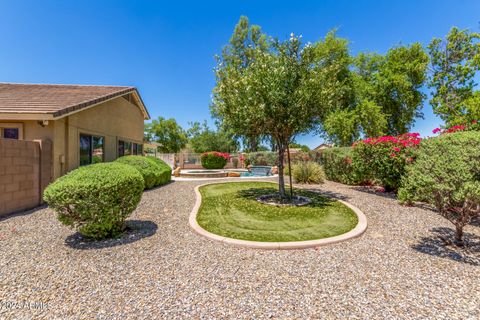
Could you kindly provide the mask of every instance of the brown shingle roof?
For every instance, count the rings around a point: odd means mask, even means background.
[[[20,114],[25,113],[32,114],[50,114],[54,117],[58,117],[111,99],[117,97],[130,93],[136,93],[147,117],[148,114],[135,87],[123,86],[103,86],[81,85],[32,84],[0,83],[0,113]]]

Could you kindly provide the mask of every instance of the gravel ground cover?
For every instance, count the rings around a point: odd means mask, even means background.
[[[469,250],[461,251],[443,248],[437,236],[452,233],[451,227],[445,220],[426,208],[403,207],[390,197],[330,182],[318,187],[324,192],[347,200],[364,211],[368,219],[368,230],[359,238],[322,248],[291,251],[266,251],[236,247],[208,240],[189,230],[188,217],[194,203],[194,187],[205,182],[178,181],[144,193],[142,202],[130,218],[130,232],[124,238],[93,245],[84,241],[57,221],[50,209],[44,208],[24,214],[9,217],[0,221],[0,319],[268,319],[480,319],[480,225],[466,227],[467,240],[471,245]]]

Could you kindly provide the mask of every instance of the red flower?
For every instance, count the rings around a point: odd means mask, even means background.
[[[401,149],[399,147],[395,147],[393,149],[395,152],[399,152]]]
[[[436,134],[442,131],[441,130],[440,128],[439,128],[435,128],[432,132],[434,133],[432,134]]]

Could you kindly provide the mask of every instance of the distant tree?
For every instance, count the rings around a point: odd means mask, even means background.
[[[189,138],[189,145],[193,150],[194,152],[201,153],[210,151],[227,152],[231,153],[237,151],[238,147],[237,142],[234,138],[232,134],[221,130],[214,131],[209,128],[206,121],[202,124],[196,122],[190,123],[191,127],[187,130],[187,134]]]
[[[421,89],[426,80],[426,74],[429,58],[422,46],[418,42],[408,46],[399,46],[389,49],[385,56],[374,54],[359,54],[355,60],[355,69],[357,100],[361,102],[357,114],[372,115],[374,110],[379,110],[375,113],[382,115],[372,119],[359,117],[360,123],[365,134],[376,134],[380,132],[392,135],[402,134],[409,131],[416,118],[420,118],[424,115],[420,112],[425,96]],[[385,120],[386,120],[386,128],[382,128]],[[363,108],[367,108],[366,112],[362,112]]]
[[[360,53],[357,57],[351,57],[349,53],[348,40],[336,37],[335,32],[330,32],[323,42],[317,44],[318,52],[328,55],[327,63],[337,66],[333,68],[327,64],[329,78],[336,80],[330,83],[336,88],[329,91],[333,94],[329,98],[331,112],[326,117],[323,129],[327,137],[336,144],[346,146],[350,145],[361,136],[370,137],[386,134],[394,135],[407,132],[416,118],[423,116],[419,110],[425,97],[420,90],[425,80],[428,57],[420,44],[416,43],[410,46],[401,46],[390,49],[386,55]]]
[[[180,151],[186,145],[187,141],[187,137],[185,132],[180,125],[177,124],[176,120],[172,118],[166,119],[162,117],[158,117],[158,119],[154,119],[151,123],[145,123],[145,138],[149,141],[154,141],[160,144],[158,151],[166,153],[176,153]]]
[[[453,125],[460,124],[467,121],[478,120],[480,113],[480,95],[478,91],[473,91],[476,85],[475,78],[480,68],[480,34],[471,32],[467,30],[463,30],[453,27],[446,36],[445,39],[434,38],[428,46],[431,61],[432,75],[429,82],[429,86],[433,89],[431,102],[435,114],[439,115],[445,122],[447,127]]]
[[[257,148],[256,152],[259,152],[272,151],[270,148],[264,145],[259,145]]]
[[[289,144],[293,142],[296,135],[309,132],[320,126],[322,118],[327,111],[325,102],[330,95],[331,85],[327,85],[326,68],[322,68],[322,63],[315,51],[315,46],[308,45],[303,46],[300,38],[293,35],[287,41],[268,40],[268,51],[261,47],[254,52],[255,59],[246,67],[240,69],[223,57],[218,62],[216,70],[216,85],[213,92],[212,112],[223,123],[237,134],[244,135],[249,135],[253,129],[256,135],[269,137],[274,140],[277,147],[279,160],[279,195],[286,198],[284,175],[284,156]]]
[[[344,109],[340,109],[329,114],[324,123],[324,129],[327,135],[332,142],[339,146],[349,146],[362,135],[366,137],[374,137],[383,135],[387,130],[387,121],[386,116],[383,112],[382,108],[369,100],[364,100],[356,105],[354,108]]]
[[[292,148],[299,149],[304,152],[309,152],[310,150],[310,149],[307,145],[303,145],[295,142],[293,142],[289,144],[289,148]]]

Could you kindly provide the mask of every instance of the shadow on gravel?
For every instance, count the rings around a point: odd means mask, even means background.
[[[430,229],[434,236],[428,237],[424,237],[419,244],[413,245],[412,248],[417,251],[423,253],[449,259],[460,262],[476,266],[480,266],[480,237],[471,233],[465,233],[464,238],[465,246],[462,248],[452,245],[447,245],[443,239],[453,239],[454,235],[454,230],[449,228],[441,227]]]
[[[308,188],[302,188],[302,190],[303,190],[320,194],[329,198],[337,199],[346,201],[351,198],[343,194],[326,190],[325,190],[310,188],[306,187]]]
[[[149,193],[157,190],[167,186],[176,182],[175,180],[172,180],[162,185],[157,186],[150,189],[148,189],[144,190],[144,193]]]
[[[48,207],[48,206],[44,204],[34,208],[26,210],[18,211],[11,213],[6,214],[2,216],[0,216],[0,222],[6,220],[16,217],[20,216],[24,216],[36,213],[36,212],[44,209]]]
[[[470,225],[477,226],[475,227],[480,227],[480,216],[478,216],[474,218],[473,217],[470,223]]]
[[[149,237],[155,234],[158,227],[154,222],[141,220],[127,220],[126,222],[127,228],[124,234],[118,238],[102,240],[98,241],[86,238],[77,232],[69,236],[65,239],[65,244],[74,249],[86,250],[93,249],[100,249],[112,247],[129,244],[147,237]]]
[[[396,194],[393,192],[380,192],[375,190],[374,188],[366,186],[353,186],[350,188],[356,191],[362,192],[381,197],[390,199],[395,200],[397,199]]]

